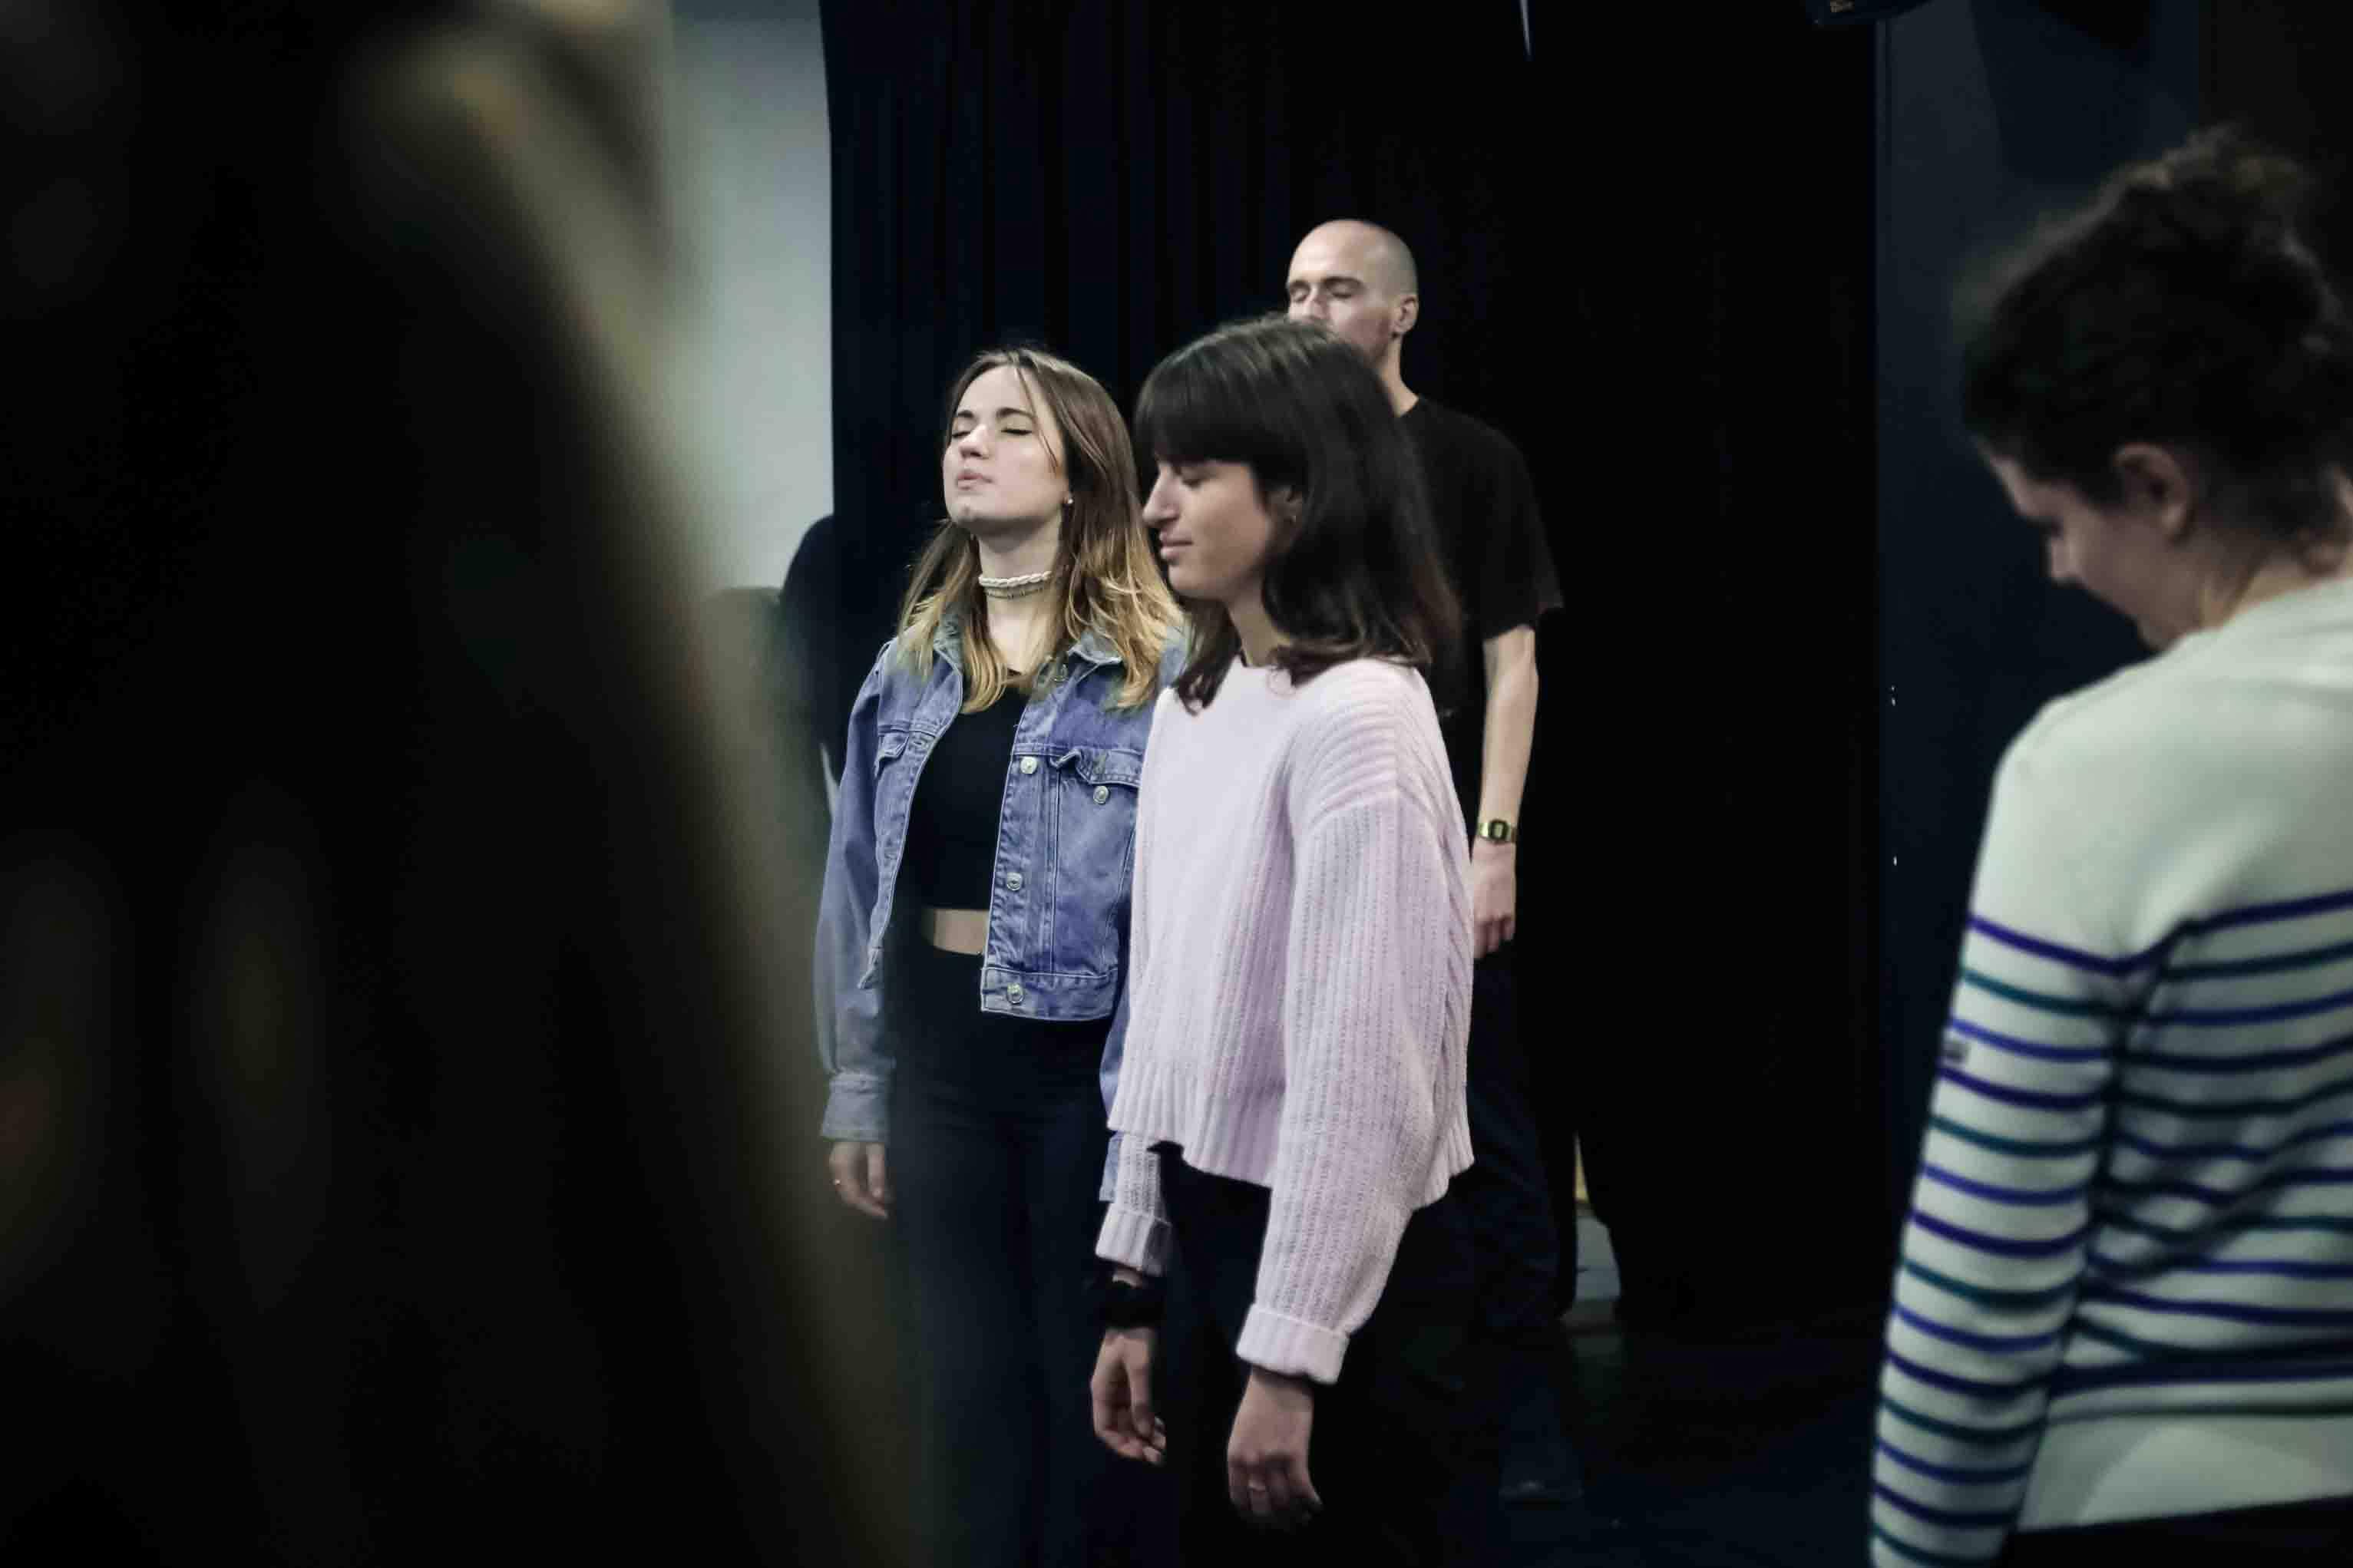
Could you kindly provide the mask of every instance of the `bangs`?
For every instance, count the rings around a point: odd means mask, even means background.
[[[1285,638],[1276,660],[1295,684],[1347,661],[1375,658],[1419,668],[1456,668],[1461,613],[1439,552],[1418,464],[1378,374],[1365,355],[1319,324],[1269,314],[1220,327],[1160,363],[1138,395],[1134,424],[1138,458],[1161,464],[1229,463],[1248,468],[1272,523],[1260,583],[1265,616]],[[1188,608],[1193,645],[1174,688],[1182,705],[1196,713],[1213,700],[1242,645],[1227,605],[1197,600]]]
[[[1253,395],[1235,366],[1201,353],[1198,343],[1163,362],[1146,380],[1138,398],[1134,424],[1134,452],[1139,466],[1218,462],[1246,464],[1270,483],[1299,476],[1305,459],[1295,434],[1278,421],[1268,399]]]

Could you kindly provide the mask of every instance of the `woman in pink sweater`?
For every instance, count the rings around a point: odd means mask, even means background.
[[[1345,1551],[1357,1563],[1435,1562],[1440,1500],[1465,1461],[1458,1362],[1472,1296],[1467,1242],[1447,1187],[1471,1160],[1463,1072],[1472,957],[1465,849],[1436,713],[1421,669],[1452,657],[1453,611],[1413,456],[1376,374],[1359,354],[1320,325],[1269,318],[1221,328],[1160,363],[1138,400],[1136,445],[1157,467],[1145,517],[1193,624],[1191,661],[1159,703],[1139,795],[1127,1058],[1109,1120],[1120,1138],[1113,1200],[1102,1234],[1105,1334],[1092,1384],[1097,1433],[1117,1453],[1177,1468],[1184,1557],[1224,1564]]]

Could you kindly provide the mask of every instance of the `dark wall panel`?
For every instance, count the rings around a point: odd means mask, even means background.
[[[1952,305],[1957,284],[2042,216],[2073,205],[2115,165],[2171,147],[2193,129],[2200,100],[2202,7],[2192,0],[2064,6],[2018,0],[1950,0],[1907,14],[1878,30],[1878,216],[1880,860],[1877,865],[1882,1033],[1890,1056],[1888,1173],[1891,1210],[1906,1199],[1993,773],[2002,750],[2044,702],[2146,655],[2127,624],[2084,595],[2047,583],[2040,543],[2015,518],[1960,430]]]

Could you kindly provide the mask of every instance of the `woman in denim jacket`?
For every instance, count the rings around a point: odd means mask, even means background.
[[[1099,1337],[1088,1292],[1099,1177],[1107,1161],[1106,1100],[1123,1031],[1135,791],[1156,696],[1183,661],[1177,612],[1151,557],[1125,425],[1103,389],[1071,364],[1033,350],[984,352],[953,384],[941,469],[948,514],[915,568],[895,637],[879,655],[852,710],[823,891],[817,956],[820,1053],[831,1084],[824,1122],[834,1185],[852,1208],[899,1223],[909,1267],[918,1404],[922,1562],[946,1564],[1084,1563],[1083,1499],[1102,1471],[1082,1388]]]

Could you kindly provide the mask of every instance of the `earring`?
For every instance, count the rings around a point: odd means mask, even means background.
[[[1063,504],[1065,508],[1069,508],[1072,506],[1074,501],[1074,497],[1070,495],[1066,495]]]

